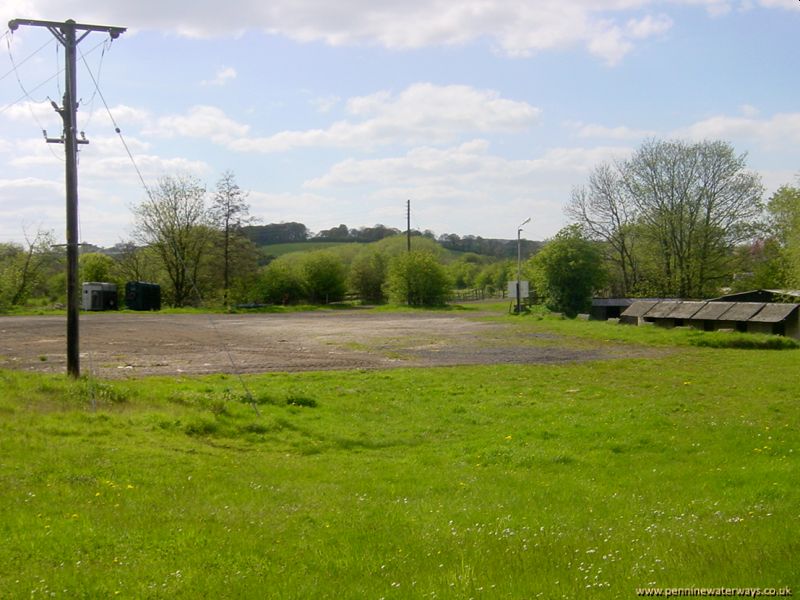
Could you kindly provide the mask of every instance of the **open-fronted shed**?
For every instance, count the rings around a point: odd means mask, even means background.
[[[709,331],[724,329],[733,329],[743,332],[754,332],[780,334],[800,338],[800,303],[731,302],[721,301],[679,301],[671,300],[653,301],[636,301],[621,315],[620,322],[632,324],[652,323],[665,327],[671,327],[687,325]]]
[[[690,319],[702,308],[708,303],[704,301],[685,301],[679,303],[669,315],[670,318],[677,320],[686,320]]]
[[[765,303],[757,302],[734,302],[731,307],[722,314],[715,322],[715,329],[733,329],[744,332],[747,331],[747,322],[765,306]]]
[[[748,331],[759,333],[769,333],[783,335],[800,338],[800,304],[794,303],[768,303],[759,312],[749,319],[748,326]]]
[[[732,302],[707,302],[693,317],[694,320],[716,320],[735,304]]]
[[[643,319],[650,310],[660,302],[656,300],[637,300],[626,309],[620,316],[620,322],[630,324],[639,324],[640,319]]]

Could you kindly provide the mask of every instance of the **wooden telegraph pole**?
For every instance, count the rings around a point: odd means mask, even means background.
[[[71,20],[60,22],[18,19],[9,21],[9,29],[13,32],[20,26],[46,27],[65,48],[65,89],[62,108],[53,103],[54,108],[63,119],[63,133],[61,138],[46,138],[48,143],[64,143],[66,162],[67,291],[67,370],[69,375],[76,378],[80,376],[79,339],[79,324],[80,298],[78,271],[78,188],[77,165],[77,145],[89,143],[83,136],[78,140],[76,123],[77,101],[77,80],[76,76],[77,56],[77,45],[93,31],[108,33],[113,40],[126,31],[126,28],[81,24]],[[83,33],[78,38],[78,31]]]

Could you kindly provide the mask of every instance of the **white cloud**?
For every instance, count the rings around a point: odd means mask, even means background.
[[[321,97],[311,99],[310,104],[320,113],[328,113],[341,101],[340,97],[333,95]]]
[[[223,86],[237,77],[237,71],[231,67],[223,67],[217,71],[214,78],[210,80],[205,80],[201,82],[202,85],[213,86]]]
[[[0,241],[9,240],[22,240],[24,231],[31,233],[39,229],[63,232],[65,216],[63,182],[48,180],[36,177],[11,179],[0,179]]]
[[[158,118],[153,128],[144,130],[142,134],[165,138],[181,137],[210,139],[212,142],[225,145],[248,134],[249,126],[237,122],[227,117],[223,111],[217,107],[200,105],[191,107],[185,115],[174,115]]]
[[[657,131],[653,130],[638,129],[625,126],[610,127],[598,124],[586,124],[579,122],[575,122],[566,124],[570,127],[575,129],[578,136],[582,138],[597,138],[619,140],[642,140],[659,135]]]
[[[85,21],[125,25],[133,32],[139,29],[161,29],[191,37],[237,36],[248,30],[257,29],[303,42],[321,41],[334,46],[362,44],[404,49],[467,44],[482,39],[488,40],[501,52],[509,56],[528,56],[537,52],[582,46],[609,64],[619,61],[633,46],[633,42],[666,32],[672,25],[671,19],[662,13],[672,5],[689,5],[704,8],[712,17],[722,17],[736,8],[745,9],[754,2],[750,0],[594,0],[430,0],[407,0],[401,3],[391,0],[344,0],[334,3],[324,0],[277,0],[267,3],[256,0],[231,0],[221,11],[219,3],[212,0],[198,0],[189,7],[183,2],[108,0],[10,0],[0,10],[3,22],[20,14],[33,18],[57,20],[80,14]],[[800,3],[792,0],[757,0],[757,5],[764,9],[800,10]],[[649,12],[656,6],[660,13]]]
[[[753,108],[748,116],[734,117],[723,115],[712,116],[675,132],[676,137],[684,137],[697,140],[712,139],[734,140],[743,141],[749,144],[754,143],[762,147],[771,149],[784,147],[794,149],[800,141],[800,113],[779,113],[767,118],[758,118],[757,114],[753,114]]]
[[[416,147],[403,156],[362,160],[348,159],[331,167],[327,173],[306,183],[304,187],[311,189],[326,189],[345,186],[368,185],[379,187],[404,183],[419,183],[432,184],[465,190],[477,187],[488,189],[498,185],[504,187],[522,184],[522,188],[543,182],[557,182],[564,173],[585,174],[599,162],[628,154],[630,149],[622,147],[571,148],[555,148],[547,151],[542,157],[533,159],[508,159],[489,153],[489,143],[484,140],[474,140],[449,148]]]
[[[493,222],[505,214],[536,213],[538,221],[531,231],[532,237],[550,235],[561,227],[562,204],[568,198],[571,187],[585,178],[593,167],[600,162],[629,155],[631,149],[623,147],[555,148],[534,159],[511,159],[493,155],[486,140],[474,140],[448,148],[418,147],[399,157],[362,160],[348,159],[333,166],[324,175],[306,182],[305,188],[317,193],[362,198],[365,205],[398,206],[407,198],[412,198],[415,205],[425,216],[423,228],[429,228],[439,232],[458,230],[485,231],[496,226],[486,224],[486,213],[493,214]],[[458,206],[459,226],[453,226],[453,202]],[[462,223],[472,221],[466,229]]]
[[[626,29],[632,38],[639,39],[643,39],[651,36],[663,34],[671,28],[673,24],[672,19],[665,15],[660,15],[656,17],[648,15],[640,19],[632,19],[627,22]]]
[[[361,0],[344,0],[334,3],[323,0],[277,0],[267,3],[256,0],[232,0],[221,11],[218,1],[198,0],[189,7],[183,2],[164,3],[153,0],[131,2],[120,0],[31,0],[23,5],[12,3],[0,16],[13,17],[16,13],[56,20],[80,13],[82,20],[124,25],[132,29],[167,29],[191,37],[238,35],[249,29],[259,29],[303,42],[320,41],[332,45],[375,44],[394,49],[403,49],[464,44],[487,38],[502,52],[511,56],[526,56],[539,51],[582,45],[608,62],[618,60],[630,47],[631,32],[626,31],[625,24],[631,17],[631,11],[648,10],[650,0],[481,0],[408,0],[402,3],[386,0],[365,3]],[[649,28],[638,26],[632,38],[640,38]],[[642,21],[661,19],[644,15]],[[703,0],[704,4],[719,4],[711,0]],[[658,32],[664,31],[662,19]]]
[[[48,134],[52,137],[57,137],[63,128],[63,122],[61,118],[49,101],[38,102],[26,101],[22,101],[17,103],[3,108],[2,116],[13,121],[27,123],[33,123],[48,130]]]
[[[495,132],[513,133],[526,131],[537,122],[541,110],[527,103],[501,98],[498,92],[490,90],[480,90],[464,85],[439,86],[428,83],[416,83],[396,95],[383,91],[368,96],[352,98],[347,101],[347,109],[350,114],[361,119],[344,120],[333,123],[326,129],[283,131],[267,137],[227,139],[217,135],[217,140],[236,150],[247,152],[274,152],[306,147],[370,148],[386,144],[446,143],[471,134]],[[240,127],[242,136],[247,132],[245,126]],[[179,118],[175,118],[176,122],[184,122]]]

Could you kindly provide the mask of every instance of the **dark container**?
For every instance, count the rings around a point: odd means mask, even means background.
[[[132,310],[146,311],[153,310],[160,310],[161,306],[161,290],[158,284],[143,282],[135,282],[131,281],[126,283],[125,290],[125,303],[127,307]]]

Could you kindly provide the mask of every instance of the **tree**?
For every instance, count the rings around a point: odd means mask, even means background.
[[[315,304],[320,303],[326,304],[343,300],[346,290],[346,273],[341,261],[333,254],[326,252],[313,252],[306,257],[303,264],[303,272],[306,295],[310,302]]]
[[[387,278],[388,262],[386,255],[377,251],[371,250],[361,254],[354,259],[350,269],[350,285],[358,295],[362,302],[377,304],[385,302],[386,298],[384,287]]]
[[[36,286],[41,284],[48,267],[57,261],[52,249],[53,241],[52,233],[38,230],[32,240],[25,233],[26,247],[15,244],[0,244],[0,308],[6,308],[23,304],[27,301]]]
[[[476,278],[475,285],[479,288],[491,294],[502,292],[506,289],[509,278],[509,272],[513,267],[514,271],[513,279],[516,279],[516,263],[513,264],[508,261],[501,261],[484,266]]]
[[[526,266],[537,293],[544,301],[548,309],[561,312],[572,318],[579,313],[588,311],[593,293],[602,286],[605,276],[602,265],[602,256],[596,244],[585,237],[578,226],[573,225],[563,229],[532,258]]]
[[[189,176],[165,176],[160,179],[148,198],[135,208],[135,236],[140,242],[153,248],[166,273],[171,288],[169,295],[173,306],[184,306],[189,299],[191,291],[199,286],[200,268],[209,246],[210,234],[209,217],[205,204],[206,191],[200,182]]]
[[[616,267],[622,281],[616,287],[624,294],[646,292],[685,297],[699,297],[716,292],[720,284],[729,278],[733,267],[733,251],[735,247],[753,239],[759,230],[763,189],[758,175],[746,170],[745,155],[736,155],[730,143],[716,141],[693,143],[651,140],[645,143],[626,161],[597,167],[590,177],[588,187],[576,189],[567,212],[591,238],[605,243],[607,256]]]
[[[227,306],[228,302],[228,292],[230,287],[232,238],[242,236],[242,227],[253,222],[253,218],[249,214],[249,206],[246,201],[248,194],[241,189],[236,182],[234,174],[230,171],[225,171],[217,183],[210,211],[211,220],[220,230],[222,234],[222,246],[223,304]]]
[[[261,281],[261,294],[265,302],[272,304],[289,304],[296,303],[304,297],[304,290],[303,279],[296,265],[290,261],[279,258],[272,262],[262,270]]]
[[[800,188],[793,187],[787,185],[780,188],[773,194],[768,203],[769,223],[773,238],[780,248],[779,253],[784,275],[782,283],[790,285],[800,285]]]
[[[146,247],[138,247],[133,241],[126,241],[115,245],[116,255],[116,271],[120,280],[129,281],[155,282],[158,278],[157,268],[156,267],[157,257],[152,248]]]
[[[351,241],[353,237],[349,228],[345,224],[341,224],[337,227],[334,227],[327,230],[323,230],[318,233],[315,238],[322,241],[343,242]]]
[[[274,223],[266,225],[251,225],[243,228],[243,233],[258,246],[274,244],[302,242],[307,241],[309,234],[308,230],[304,224],[295,222],[287,223]]]
[[[111,257],[101,253],[92,253],[82,254],[79,258],[80,277],[82,281],[89,282],[108,282],[114,279],[112,273],[115,267],[115,262]]]
[[[571,201],[566,208],[566,213],[585,230],[592,239],[603,241],[603,248],[606,260],[614,267],[618,274],[615,294],[625,297],[638,288],[640,276],[640,266],[636,252],[635,219],[636,211],[630,195],[626,194],[623,182],[624,165],[601,164],[597,166],[590,175],[587,186],[575,188],[572,193]]]
[[[393,258],[389,266],[388,284],[390,300],[398,304],[407,303],[411,306],[440,306],[446,303],[450,295],[451,283],[444,268],[432,253],[422,250],[398,255]]]

